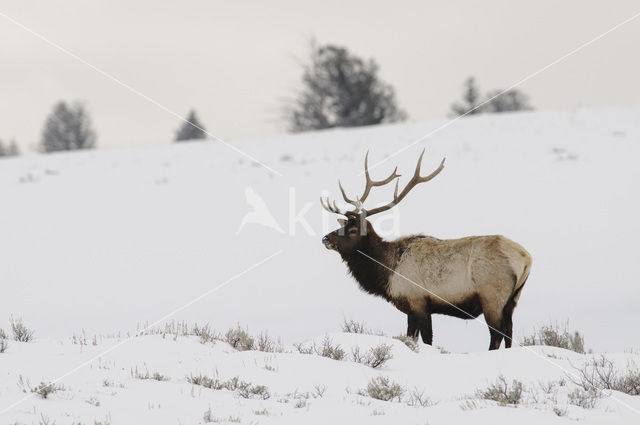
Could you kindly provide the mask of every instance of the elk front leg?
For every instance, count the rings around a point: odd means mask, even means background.
[[[420,332],[422,339],[425,344],[432,345],[433,334],[432,329],[432,320],[430,312],[423,315],[420,321]]]
[[[419,324],[417,319],[415,315],[411,313],[410,312],[407,316],[408,325],[407,330],[407,336],[413,338],[413,339],[417,339],[419,334]]]
[[[431,315],[425,305],[424,307],[417,310],[413,310],[408,313],[408,326],[407,335],[416,339],[419,333],[422,337],[422,341],[426,344],[431,345],[433,337]]]

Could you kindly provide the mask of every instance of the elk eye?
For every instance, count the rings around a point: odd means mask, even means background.
[[[357,233],[357,229],[353,228],[349,230],[348,234],[351,235],[356,235]]]

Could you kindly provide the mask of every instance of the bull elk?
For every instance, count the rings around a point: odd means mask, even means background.
[[[320,198],[324,210],[345,216],[337,221],[342,227],[324,236],[322,241],[326,248],[337,251],[362,289],[367,292],[384,298],[408,316],[407,335],[416,339],[420,333],[424,343],[431,344],[433,338],[431,314],[442,314],[470,320],[483,313],[490,332],[490,350],[499,348],[504,337],[506,349],[512,346],[512,315],[530,271],[532,261],[529,253],[520,245],[500,235],[466,237],[458,239],[443,240],[423,235],[413,235],[386,242],[376,233],[367,217],[391,209],[404,199],[416,185],[430,181],[444,169],[444,159],[436,170],[424,178],[420,174],[424,149],[419,158],[413,176],[399,194],[397,179],[393,200],[387,204],[370,209],[362,207],[372,188],[385,185],[400,177],[396,169],[384,180],[371,180],[368,168],[368,152],[364,164],[366,182],[364,192],[354,200],[349,198],[339,180],[339,187],[345,202],[353,206],[352,210],[343,210],[334,202]]]

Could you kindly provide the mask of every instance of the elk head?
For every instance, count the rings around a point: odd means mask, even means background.
[[[327,211],[345,216],[345,219],[337,219],[342,227],[324,236],[322,241],[326,248],[338,251],[344,259],[368,242],[371,237],[378,238],[372,226],[366,218],[372,215],[391,209],[401,201],[416,184],[427,182],[432,179],[441,172],[444,167],[444,158],[438,168],[429,175],[424,177],[420,176],[421,163],[424,153],[424,149],[419,157],[413,177],[399,194],[398,179],[396,183],[393,200],[387,204],[370,209],[364,209],[363,204],[369,195],[372,188],[385,185],[400,177],[396,167],[390,176],[382,180],[371,180],[368,168],[368,151],[365,157],[364,167],[365,171],[365,188],[362,195],[353,200],[348,197],[339,180],[339,187],[345,202],[353,206],[353,210],[344,210],[338,207],[335,201],[331,202],[327,199],[320,198],[322,207]]]

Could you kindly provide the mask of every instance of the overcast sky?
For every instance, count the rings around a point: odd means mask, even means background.
[[[283,101],[293,93],[301,77],[299,62],[307,53],[309,39],[344,45],[360,56],[376,58],[381,68],[381,77],[396,87],[399,104],[407,110],[412,121],[445,117],[451,102],[460,97],[462,80],[474,74],[483,91],[509,86],[640,11],[640,3],[634,0],[605,2],[579,0],[514,2],[510,1],[397,1],[393,2],[272,0],[267,2],[192,0],[175,1],[71,0],[17,1],[0,0],[0,11],[183,116],[193,106],[209,131],[224,139],[257,138],[286,131],[280,114]],[[137,146],[169,143],[180,120],[53,47],[0,16],[0,140],[15,138],[25,151],[37,144],[45,117],[57,100],[85,100],[89,108],[99,136],[99,147]],[[568,109],[583,106],[627,106],[640,104],[640,17],[521,85],[537,109]]]

